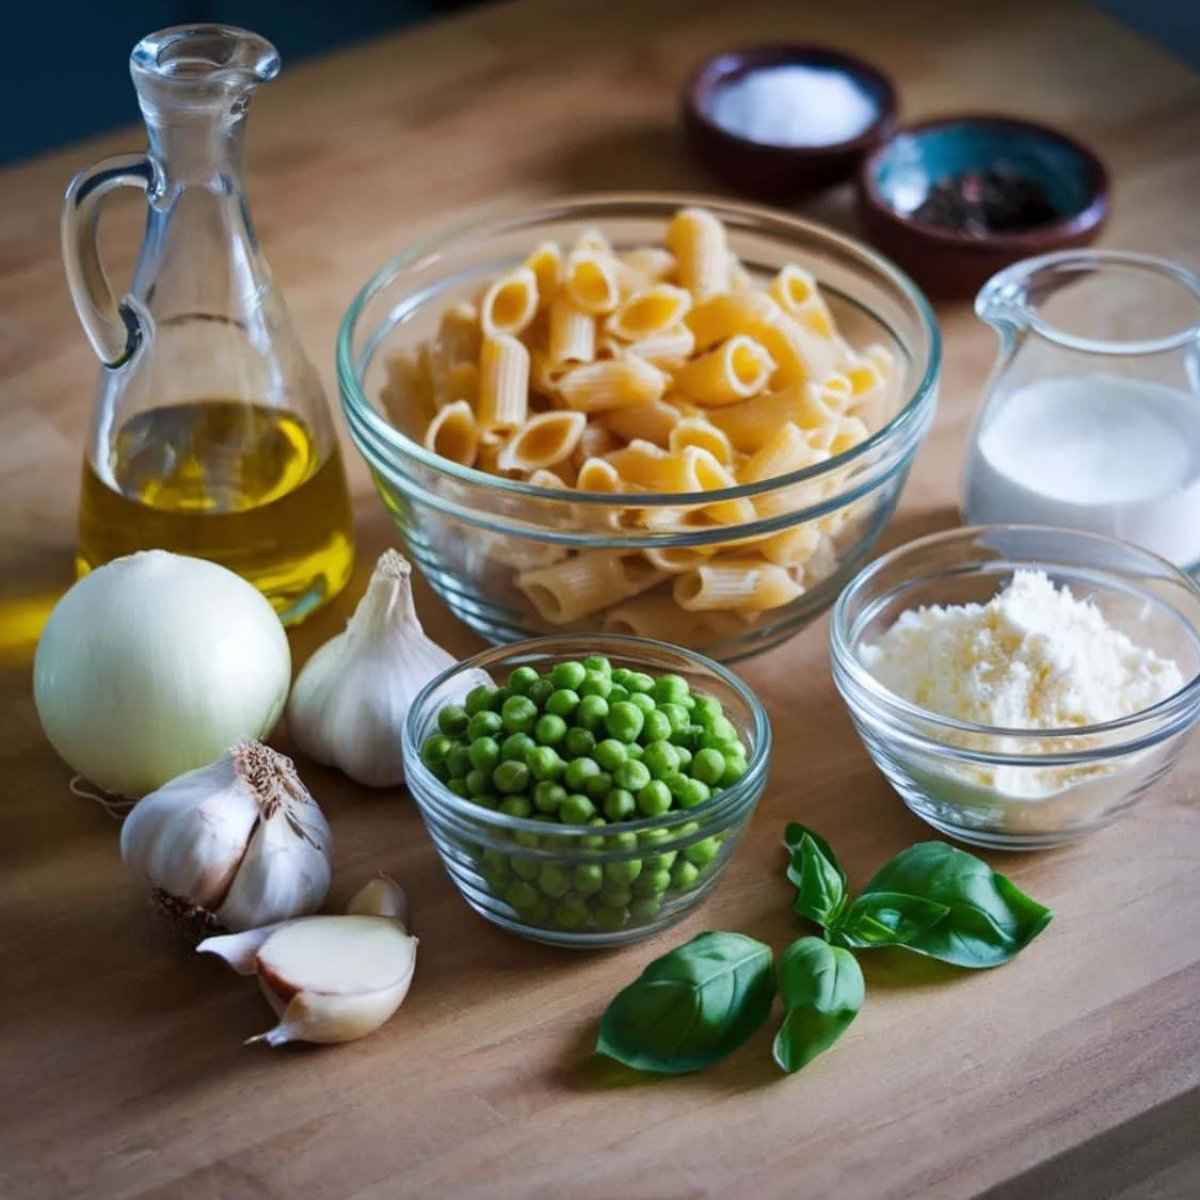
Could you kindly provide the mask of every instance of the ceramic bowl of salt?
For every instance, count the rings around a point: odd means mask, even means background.
[[[696,153],[709,170],[737,192],[761,201],[786,203],[849,178],[865,155],[891,135],[896,125],[897,102],[892,80],[872,65],[839,50],[816,45],[774,45],[723,52],[702,64],[685,82],[682,102],[684,127]]]

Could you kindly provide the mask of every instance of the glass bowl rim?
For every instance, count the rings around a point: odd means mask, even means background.
[[[1120,548],[1143,558],[1149,565],[1164,569],[1169,581],[1181,585],[1200,603],[1200,584],[1167,560],[1132,542],[1061,526],[1019,524],[961,526],[930,534],[900,545],[867,565],[845,587],[834,602],[830,626],[831,665],[846,676],[860,694],[846,700],[860,711],[887,714],[920,743],[959,750],[968,758],[982,757],[994,762],[1056,764],[1125,754],[1141,747],[1129,743],[1135,739],[1089,749],[1038,753],[1033,747],[1023,752],[973,751],[912,730],[915,723],[951,734],[982,736],[1025,744],[1055,739],[1090,739],[1114,733],[1136,732],[1138,728],[1164,718],[1170,723],[1147,739],[1152,745],[1195,723],[1200,713],[1200,668],[1176,691],[1151,706],[1119,718],[1088,725],[1037,729],[984,725],[945,716],[911,703],[881,684],[860,659],[849,628],[848,611],[882,571],[914,553],[936,545],[971,540],[990,533],[1064,537],[1078,542],[1084,550],[1088,545]],[[1095,576],[1114,575],[1104,568],[1044,560],[1028,563],[1059,575],[1090,571]],[[1200,655],[1200,630],[1175,613],[1176,622],[1189,633]],[[946,577],[947,571],[919,577],[926,580]],[[977,559],[975,565],[986,566],[989,560]],[[1130,589],[1136,594],[1146,594],[1140,589]]]
[[[650,191],[646,192],[597,192],[544,199],[532,207],[507,201],[482,206],[453,224],[424,236],[390,258],[355,295],[341,321],[336,339],[335,360],[341,400],[349,420],[358,419],[393,451],[439,473],[465,483],[539,501],[613,506],[613,494],[544,487],[495,475],[455,463],[425,448],[383,418],[363,392],[351,344],[363,309],[402,270],[445,248],[472,239],[483,242],[495,233],[537,225],[555,217],[598,218],[614,209],[630,209],[635,214],[664,216],[682,207],[704,207],[720,217],[754,221],[765,226],[767,235],[781,239],[789,232],[809,236],[852,256],[896,287],[916,312],[928,341],[928,360],[924,374],[892,418],[862,442],[821,463],[758,482],[699,492],[638,493],[638,507],[675,507],[749,498],[826,476],[862,458],[879,447],[894,443],[915,424],[935,393],[941,369],[942,343],[940,328],[928,299],[904,271],[866,244],[822,224],[768,208],[699,194]]]
[[[691,668],[716,677],[736,692],[752,716],[755,742],[744,775],[718,795],[691,809],[670,810],[661,816],[605,824],[604,828],[561,824],[548,830],[561,837],[611,836],[655,828],[672,828],[696,821],[702,826],[718,817],[727,825],[764,785],[772,747],[772,733],[769,717],[761,700],[735,673],[703,654],[659,640],[615,634],[585,632],[554,634],[488,647],[460,661],[435,676],[413,697],[402,728],[402,745],[406,782],[420,808],[424,809],[423,795],[453,814],[502,831],[547,835],[549,823],[502,814],[456,795],[431,773],[420,758],[416,726],[434,692],[462,672],[486,668],[509,656],[545,651],[557,644],[574,644],[583,638],[599,652],[637,661],[637,651],[648,647],[684,661]],[[564,849],[571,854],[585,848],[571,846]]]

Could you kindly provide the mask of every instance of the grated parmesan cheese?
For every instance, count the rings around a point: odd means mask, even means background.
[[[860,656],[881,684],[906,700],[936,714],[977,724],[1015,729],[1065,729],[1117,719],[1152,706],[1183,687],[1178,664],[1134,643],[1128,636],[1109,625],[1093,601],[1076,599],[1067,587],[1057,589],[1043,571],[1018,570],[1008,586],[983,605],[930,606],[904,612],[875,644],[862,646]]]

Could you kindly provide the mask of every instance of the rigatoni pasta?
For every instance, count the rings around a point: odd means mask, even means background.
[[[613,246],[602,230],[586,230],[567,246],[545,240],[479,293],[444,310],[433,338],[389,359],[381,403],[397,425],[421,421],[424,446],[451,461],[555,491],[613,496],[612,505],[581,500],[572,507],[581,523],[631,540],[629,550],[581,551],[556,542],[527,553],[498,535],[481,536],[478,552],[516,571],[514,591],[548,625],[609,628],[675,639],[734,637],[763,613],[792,603],[838,567],[841,539],[853,534],[866,514],[853,504],[819,518],[747,537],[745,527],[786,517],[836,494],[839,484],[827,472],[772,488],[769,482],[836,459],[880,429],[898,403],[902,378],[894,355],[884,346],[854,346],[843,336],[812,272],[792,263],[765,279],[740,260],[719,220],[703,209],[679,211],[666,227],[663,246]],[[673,545],[671,536],[705,530],[704,544]],[[754,495],[707,500],[704,495],[753,487]],[[678,496],[678,503],[644,503],[647,494]]]

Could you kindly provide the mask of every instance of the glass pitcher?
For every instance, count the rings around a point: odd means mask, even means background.
[[[71,292],[86,333],[103,364],[83,472],[77,565],[80,575],[117,556],[153,546],[215,560],[245,576],[267,596],[285,621],[297,621],[338,592],[348,580],[353,560],[352,520],[342,462],[321,383],[294,333],[284,302],[257,242],[247,207],[242,159],[245,116],[256,87],[280,70],[276,49],[256,34],[216,24],[160,30],[139,42],[131,55],[131,72],[150,140],[146,153],[111,156],[78,174],[67,191],[62,220],[62,249]],[[144,190],[149,208],[144,240],[129,293],[116,302],[99,257],[96,236],[99,203],[120,185]]]
[[[1188,569],[1200,564],[1200,277],[1180,265],[1147,256],[1094,250],[1071,250],[1020,262],[989,280],[976,299],[976,313],[997,331],[1001,348],[969,440],[962,492],[962,513],[969,524],[1021,523],[1072,527],[1115,536],[1141,545]]]

